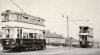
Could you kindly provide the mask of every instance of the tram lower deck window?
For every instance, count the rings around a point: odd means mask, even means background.
[[[17,36],[18,38],[22,38],[22,29],[17,29]]]
[[[23,34],[23,38],[28,38],[28,33],[24,32]]]
[[[29,33],[29,38],[33,38],[33,33]]]

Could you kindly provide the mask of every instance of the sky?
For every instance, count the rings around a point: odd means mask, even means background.
[[[46,26],[46,30],[51,30],[49,31],[55,32],[64,36],[65,37],[67,37],[67,27],[66,16],[70,17],[69,18],[69,20],[77,20],[75,21],[69,21],[69,33],[70,37],[76,38],[77,39],[79,38],[78,33],[79,35],[79,26],[89,26],[93,28],[94,30],[93,29],[94,33],[94,39],[96,40],[100,40],[99,33],[100,35],[100,24],[99,22],[100,18],[99,14],[100,16],[100,0],[12,0],[21,7],[25,12],[34,16],[40,17],[46,20],[45,24]],[[0,14],[6,10],[11,10],[21,12],[21,10],[20,10],[9,0],[0,0]],[[90,20],[88,21],[76,21],[78,20]],[[62,15],[63,13],[64,17],[62,19]],[[1,22],[1,18],[0,16],[0,20]],[[0,22],[0,26],[2,25]]]

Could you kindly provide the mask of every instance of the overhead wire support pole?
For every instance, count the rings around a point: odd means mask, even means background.
[[[88,22],[90,20],[69,20],[69,19],[68,15],[65,15],[67,22],[67,37],[65,41],[65,44],[67,42],[68,43],[68,47],[71,47],[71,45],[72,47],[70,38],[69,33],[69,21],[73,21],[71,22],[78,21],[87,21]],[[62,19],[64,17],[63,13],[62,15]]]
[[[90,21],[88,20],[68,20],[71,21]]]
[[[67,41],[68,40],[68,47],[70,47],[70,43],[69,42],[70,42],[69,38],[70,40],[69,35],[69,19],[68,21],[69,18],[66,14],[67,26],[67,39],[66,37],[65,44]],[[62,14],[62,19],[64,17]]]
[[[18,8],[25,14],[25,12],[16,4],[13,0],[9,0]]]
[[[69,35],[69,19],[68,21],[69,17],[68,16],[66,17],[67,21],[67,35],[68,43],[68,47],[70,47],[70,41],[69,38],[70,40]]]

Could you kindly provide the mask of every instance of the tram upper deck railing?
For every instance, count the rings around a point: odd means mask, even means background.
[[[34,16],[26,14],[13,11],[7,10],[7,11],[2,13],[1,16],[2,14],[2,22],[9,22],[13,21],[16,22],[20,22],[24,23],[37,25],[44,26],[46,26],[44,24],[45,20],[39,17]]]

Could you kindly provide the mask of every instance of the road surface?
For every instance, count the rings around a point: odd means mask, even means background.
[[[1,50],[0,52],[0,55],[100,55],[100,49],[98,48],[75,48],[61,47],[50,47],[52,48],[48,48],[44,50],[31,51],[21,52],[13,52],[5,51]]]

